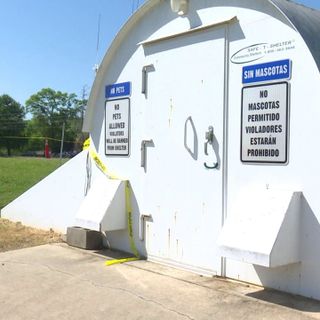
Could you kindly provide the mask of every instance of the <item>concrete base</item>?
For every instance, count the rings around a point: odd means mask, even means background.
[[[141,260],[128,263],[109,266],[104,265],[106,259],[114,259],[114,252],[102,251],[99,254],[71,247],[64,244],[54,244],[0,253],[0,297],[1,319],[9,320],[28,319],[64,320],[68,319],[85,320],[91,319],[128,320],[136,319],[143,320],[189,320],[193,319],[202,320],[212,319],[217,320],[235,319],[240,320],[305,320],[320,319],[320,306],[319,302],[250,285],[226,281],[216,278],[202,277],[194,274]]]
[[[92,250],[97,249],[101,249],[102,247],[102,236],[100,232],[79,227],[68,227],[67,230],[67,243],[68,245],[84,249]]]
[[[100,174],[100,176],[94,180],[87,195],[83,200],[77,212],[73,225],[78,226],[92,230],[101,231],[110,231],[123,230],[127,228],[126,210],[125,203],[126,205],[125,194],[125,182],[120,180],[114,180],[106,178],[106,176]]]
[[[218,240],[220,255],[235,260],[269,268],[274,268],[301,262],[300,244],[301,206],[302,193],[291,190],[256,188],[257,189],[248,191],[239,198],[239,202],[237,208],[233,209],[234,215],[230,214],[225,224]],[[239,279],[244,280],[241,274]]]

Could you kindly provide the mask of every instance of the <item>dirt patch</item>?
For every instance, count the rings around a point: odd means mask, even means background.
[[[0,219],[0,252],[41,245],[49,243],[62,242],[61,234],[57,233],[52,230],[48,231],[29,227],[24,226],[19,222],[12,222],[6,219]]]

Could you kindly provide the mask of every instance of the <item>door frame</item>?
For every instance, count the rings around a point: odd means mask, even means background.
[[[144,46],[160,42],[164,40],[171,39],[183,35],[196,32],[199,32],[203,29],[207,29],[224,28],[224,56],[223,91],[222,114],[223,118],[222,131],[223,136],[222,153],[221,162],[222,174],[221,172],[222,180],[222,188],[221,193],[222,197],[221,214],[221,231],[227,217],[228,211],[228,145],[229,123],[229,84],[230,50],[230,25],[239,20],[235,17],[231,19],[196,30],[192,30],[169,36],[142,42],[140,44]],[[220,276],[226,277],[226,258],[220,256]],[[168,264],[168,260],[152,256],[152,261]],[[185,266],[175,263],[176,266],[186,270]],[[147,67],[154,66],[147,63]],[[194,271],[199,272],[199,271],[196,267]],[[147,92],[141,92],[145,94]]]
[[[224,77],[223,110],[223,137],[222,170],[222,214],[221,221],[222,223],[221,230],[227,218],[228,212],[228,144],[229,122],[229,74],[230,52],[230,44],[229,27],[229,23],[226,23],[225,28],[225,40],[224,59],[225,57],[224,66]],[[221,256],[221,270],[220,274],[222,277],[226,277],[226,258]]]

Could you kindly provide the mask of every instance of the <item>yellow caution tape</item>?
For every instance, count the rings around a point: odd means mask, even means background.
[[[85,140],[83,144],[83,150],[87,150],[90,146],[90,138],[89,138]]]
[[[120,264],[128,262],[135,261],[139,260],[139,257],[133,257],[131,258],[116,259],[112,260],[107,260],[105,263],[106,266],[110,266],[116,264]]]
[[[131,196],[131,190],[129,181],[126,181],[125,191],[126,199],[126,208],[128,223],[128,230],[130,243],[130,247],[132,251],[136,258],[139,258],[139,254],[135,245],[133,238],[133,234],[132,215]]]
[[[125,190],[126,209],[127,217],[129,241],[130,241],[130,247],[135,257],[119,259],[109,260],[108,259],[105,263],[106,266],[110,266],[115,264],[119,264],[127,262],[139,260],[140,259],[139,254],[134,242],[133,233],[132,215],[131,196],[131,192],[130,185],[129,181],[126,181]]]
[[[125,193],[126,209],[128,228],[128,232],[130,247],[135,257],[125,258],[121,259],[107,260],[105,263],[106,266],[111,266],[111,265],[123,263],[140,259],[140,257],[134,241],[133,234],[132,214],[131,197],[131,190],[129,181],[125,179],[121,179],[116,176],[111,174],[90,142],[90,137],[83,143],[83,150],[88,150],[90,156],[94,161],[98,168],[110,179],[120,180],[125,181]]]
[[[108,168],[106,167],[100,157],[96,151],[94,147],[91,143],[90,138],[89,138],[84,142],[83,146],[83,150],[88,150],[89,154],[94,161],[98,168],[109,178],[115,180],[124,180],[126,179],[121,179],[119,178],[115,175],[109,172]]]

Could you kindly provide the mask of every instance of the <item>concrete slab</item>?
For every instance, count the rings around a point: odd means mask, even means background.
[[[56,244],[0,253],[0,301],[1,319],[11,320],[26,319],[75,319],[79,320],[84,319],[189,319],[243,319],[247,320],[268,319],[320,319],[320,302],[272,291],[263,290],[258,287],[246,285],[214,278],[208,278],[144,261],[139,261],[107,267],[103,264],[106,259],[103,255],[67,246],[66,244]]]

